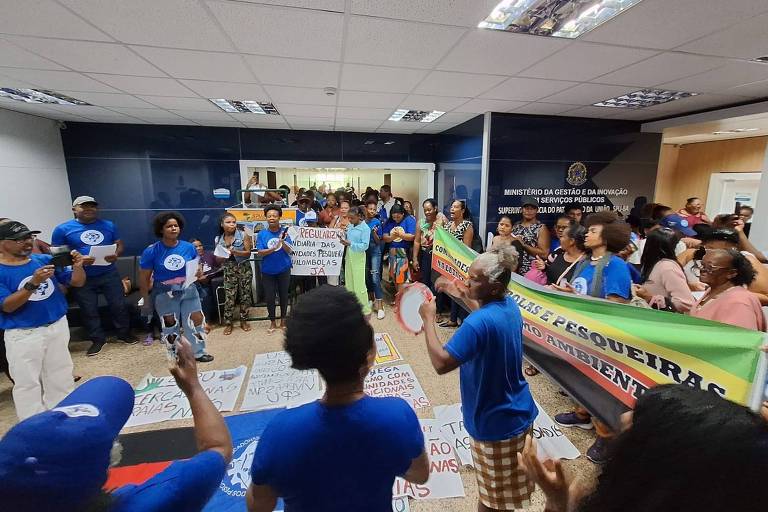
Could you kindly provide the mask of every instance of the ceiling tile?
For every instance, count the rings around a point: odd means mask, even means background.
[[[220,98],[238,100],[248,99],[261,101],[267,99],[267,93],[262,87],[256,84],[244,83],[237,83],[213,81],[179,80],[184,86],[205,98]]]
[[[152,120],[149,124],[158,125],[181,126],[183,125],[192,126],[200,126],[200,124],[192,121],[176,117],[169,117],[165,118],[157,118]]]
[[[417,133],[440,133],[456,125],[452,123],[429,123],[423,128],[417,130]]]
[[[567,47],[563,50],[545,59],[520,73],[521,76],[540,78],[579,81],[586,81],[650,57],[658,52],[653,51],[576,42]]]
[[[428,123],[408,122],[401,122],[385,121],[376,131],[376,133],[412,133],[421,127],[420,125]]]
[[[295,124],[310,124],[318,126],[323,126],[332,127],[334,124],[334,119],[332,118],[315,117],[299,116],[283,116],[287,122],[291,125]]]
[[[248,126],[253,125],[268,126],[285,125],[286,123],[284,116],[274,115],[268,115],[246,114],[242,114],[232,114],[233,117]]]
[[[200,3],[186,0],[132,0],[128,1],[114,0],[60,0],[81,16],[123,43],[206,50],[232,50],[231,44]]]
[[[61,90],[63,91],[58,91],[94,105],[106,107],[154,108],[152,104],[146,102],[133,96],[125,94],[105,93],[82,92]]]
[[[239,0],[241,1],[251,3],[266,4],[280,6],[296,7],[310,9],[339,12],[344,12],[345,8],[345,0]]]
[[[427,75],[428,71],[411,69],[361,65],[346,63],[342,69],[341,88],[345,90],[392,92],[409,92]]]
[[[381,0],[352,0],[351,13],[381,18],[388,18],[438,24],[464,26],[473,28],[492,11],[497,4],[499,0],[391,0],[382,2]]]
[[[57,40],[26,37],[16,37],[11,40],[21,46],[40,55],[43,55],[52,60],[75,71],[111,73],[118,71],[122,74],[131,75],[154,76],[165,76],[162,72],[124,46],[119,44],[97,42]]]
[[[574,87],[544,98],[545,102],[550,103],[564,103],[576,105],[590,105],[597,102],[636,91],[636,88],[597,84],[581,84]]]
[[[233,119],[228,121],[218,121],[214,120],[206,121],[197,121],[196,124],[205,126],[220,127],[239,128],[243,128],[244,126],[242,123]]]
[[[262,84],[295,86],[304,87],[337,87],[340,64],[336,62],[329,62],[325,61],[245,55],[245,59],[250,65],[256,76]]]
[[[232,82],[252,82],[256,80],[239,55],[228,53],[219,53],[159,48],[131,47],[170,76],[177,78],[181,78],[205,80],[224,80]]]
[[[554,115],[562,113],[575,108],[575,106],[570,104],[544,103],[530,103],[528,104],[514,109],[515,113],[525,114],[546,115]]]
[[[627,11],[583,36],[583,40],[649,48],[670,49],[760,13],[768,11],[768,6],[764,0],[729,0],[725,3],[719,0],[676,0],[672,3],[668,0],[644,0]]]
[[[764,98],[768,97],[768,80],[764,81],[755,82],[745,85],[727,89],[723,92],[727,94],[731,94],[748,97],[760,98]]]
[[[462,123],[479,115],[481,113],[446,113],[439,118],[434,122],[446,123],[450,123],[457,124]],[[426,124],[431,124],[429,123],[423,123]]]
[[[320,124],[302,123],[290,123],[290,129],[296,130],[319,131],[332,131],[332,126]]]
[[[605,119],[611,118],[618,114],[619,109],[602,107],[585,106],[574,109],[561,114],[570,117],[606,118]]]
[[[8,76],[15,79],[34,84],[41,88],[52,90],[64,90],[94,92],[118,92],[112,88],[89,77],[75,72],[40,70],[23,69],[19,68],[0,68],[0,74]]]
[[[515,101],[488,99],[473,99],[453,111],[455,112],[482,113],[489,111],[494,112],[507,112],[515,108],[521,107],[527,103],[524,101]]]
[[[328,96],[323,92],[322,88],[310,88],[290,87],[269,85],[264,87],[272,100],[279,108],[279,103],[318,105],[336,105],[336,96]]]
[[[160,109],[145,109],[121,107],[112,107],[111,110],[141,119],[149,121],[156,119],[166,119],[171,118],[175,119],[178,117],[168,111]]]
[[[146,96],[139,96],[139,97],[155,106],[163,109],[184,110],[207,111],[221,111],[218,107],[208,100],[199,98],[179,97],[155,96]]]
[[[445,70],[508,75],[513,75],[517,73],[570,44],[570,41],[564,39],[535,36],[490,30],[477,30],[471,32],[459,42],[440,63],[436,68]]]
[[[514,77],[506,80],[489,91],[481,95],[482,98],[511,100],[526,101],[534,101],[544,97],[569,88],[577,84],[577,82],[523,78]]]
[[[333,117],[335,114],[335,106],[329,105],[301,105],[284,103],[280,103],[278,107],[279,111],[282,115],[295,116],[324,117]]]
[[[217,2],[211,1],[207,3],[239,50],[243,52],[279,56],[316,59],[339,60],[341,53],[344,16],[340,14],[310,10],[289,9],[231,2]]]
[[[107,36],[52,0],[24,0],[23,5],[13,2],[7,3],[0,17],[0,32],[7,34],[34,35],[43,35],[50,37],[104,41],[111,39]]]
[[[725,66],[689,77],[661,84],[660,87],[679,91],[698,92],[719,92],[734,87],[768,79],[768,65],[750,62],[730,61]]]
[[[339,96],[339,106],[361,107],[384,108],[396,108],[405,98],[406,94],[386,93],[378,93],[351,91],[342,91]]]
[[[411,94],[405,98],[399,107],[404,108],[426,110],[437,110],[447,112],[452,110],[462,105],[471,99],[467,97],[430,96],[426,95]]]
[[[768,31],[766,27],[768,23],[768,15],[754,17],[725,29],[687,44],[678,49],[682,51],[737,58],[749,59],[768,54]]]
[[[63,67],[49,60],[39,56],[6,40],[0,39],[0,66],[13,67],[21,67],[33,69],[66,70]]]
[[[389,118],[393,111],[391,108],[381,108],[351,107],[339,106],[336,110],[337,119],[342,118],[349,120],[355,119],[358,120],[380,121],[380,122]]]
[[[648,87],[675,80],[717,68],[727,63],[724,59],[679,53],[664,53],[597,78],[592,81],[599,83]]]
[[[215,111],[197,111],[191,110],[180,109],[168,111],[179,116],[195,121],[233,121],[234,119],[231,115],[223,111],[213,112]]]
[[[255,120],[243,120],[242,123],[248,128],[258,128],[281,129],[289,129],[288,125],[284,118],[276,116],[263,116],[262,115],[263,119]],[[272,118],[274,118],[277,117],[277,119],[273,122]]]
[[[505,80],[504,76],[471,74],[441,71],[432,71],[413,92],[427,95],[450,96],[457,96],[476,97]]]
[[[367,64],[427,68],[432,68],[444,56],[466,31],[466,29],[401,21],[354,16],[349,19],[345,50],[345,61]]]
[[[654,110],[678,113],[679,112],[688,112],[741,103],[751,101],[751,99],[739,96],[715,94],[701,94],[696,96],[681,99],[650,107],[646,110]]]
[[[115,88],[130,94],[166,96],[191,97],[196,95],[175,80],[170,78],[142,77],[130,76],[97,74],[88,75],[110,85]]]
[[[350,129],[354,128],[365,129],[373,131],[379,127],[383,121],[381,120],[371,120],[353,119],[337,118],[335,123],[336,129],[342,128],[346,128]]]

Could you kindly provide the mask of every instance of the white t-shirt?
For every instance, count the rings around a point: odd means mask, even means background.
[[[644,238],[636,242],[637,250],[627,259],[628,263],[636,265],[640,265],[646,239]],[[682,241],[678,241],[675,248],[675,255],[678,256],[685,251],[687,247]]]

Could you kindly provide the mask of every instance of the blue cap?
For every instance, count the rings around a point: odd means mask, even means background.
[[[97,496],[106,480],[114,441],[133,410],[134,392],[129,383],[117,377],[105,376],[92,379],[81,385],[54,408],[30,417],[13,427],[0,441],[0,496],[5,510],[55,510],[59,511],[82,510]]]
[[[678,231],[687,236],[695,236],[698,234],[689,225],[688,221],[682,216],[676,214],[672,214],[662,218],[659,222],[660,226],[672,229]]]

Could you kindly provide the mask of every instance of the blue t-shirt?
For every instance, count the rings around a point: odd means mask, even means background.
[[[369,243],[369,247],[377,245],[374,239],[373,232],[374,227],[379,238],[379,244],[382,243],[381,239],[383,235],[382,227],[383,227],[381,220],[375,217],[374,218],[365,220],[371,232]]]
[[[222,480],[227,466],[222,455],[217,452],[209,450],[199,453],[190,459],[174,462],[163,471],[142,484],[124,486],[110,493],[115,500],[109,512],[199,512],[211,498]]]
[[[286,410],[274,418],[266,428],[257,446],[251,471],[253,484],[258,485],[269,485],[284,499],[286,512],[329,512],[346,511],[391,512],[392,487],[396,476],[404,475],[412,463],[424,450],[424,439],[416,414],[401,398],[373,398],[367,396],[349,405],[329,407],[317,401],[297,408]]]
[[[140,268],[147,270],[153,270],[153,280],[161,283],[172,279],[186,277],[186,263],[195,259],[198,255],[194,245],[180,239],[175,247],[168,247],[161,240],[146,248],[143,252],[140,261]]]
[[[86,225],[76,219],[72,219],[56,227],[52,234],[52,246],[66,245],[84,255],[90,255],[90,246],[115,244],[120,238],[115,224],[111,221],[100,219]],[[84,267],[87,276],[99,276],[114,270],[114,264],[102,266],[89,265]]]
[[[397,226],[401,226],[406,234],[416,234],[416,221],[414,217],[410,215],[405,215],[400,223],[395,222],[394,219],[387,220],[383,228],[383,233],[388,234]],[[394,241],[388,244],[390,248],[407,248],[412,247],[414,241],[406,241],[402,240],[398,242]]]
[[[538,412],[522,370],[522,319],[518,306],[510,296],[501,301],[496,301],[486,304],[469,314],[460,327],[444,347],[449,354],[460,362],[460,386],[463,414],[466,430],[474,439],[482,441],[497,441],[517,436],[529,428]]]
[[[40,327],[57,321],[65,315],[67,310],[67,301],[58,284],[68,285],[72,274],[71,270],[56,270],[53,277],[40,285],[34,294],[32,294],[26,303],[11,313],[4,313],[0,308],[0,329],[6,330],[11,329]],[[22,288],[24,284],[30,280],[35,270],[49,264],[52,258],[50,255],[30,254],[30,262],[23,265],[17,266],[0,264],[0,307],[5,300],[9,296]]]
[[[282,249],[278,251],[264,256],[261,262],[261,270],[262,274],[271,275],[278,275],[291,268],[292,264],[291,257],[286,251]],[[281,228],[276,232],[271,232],[268,228],[260,230],[257,236],[257,249],[262,250],[274,248],[280,241],[280,236],[285,228]],[[291,243],[290,237],[286,236],[285,241]]]
[[[613,255],[608,263],[603,269],[602,290],[599,296],[601,298],[606,298],[610,295],[615,295],[623,298],[627,300],[631,298],[631,286],[632,282],[629,269],[627,263],[618,256]],[[588,264],[578,275],[574,277],[571,284],[579,295],[590,295],[595,272],[596,265]]]

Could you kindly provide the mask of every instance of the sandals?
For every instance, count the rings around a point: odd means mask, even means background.
[[[251,328],[247,320],[244,319],[240,321],[240,328],[244,331],[246,332],[251,331]]]
[[[233,330],[233,326],[230,322],[230,324],[226,324],[226,325],[223,331],[223,335],[227,335],[225,336],[231,335],[231,334]]]
[[[533,365],[529,365],[524,368],[524,372],[526,376],[530,377],[540,374],[539,370],[532,366]]]
[[[456,322],[455,322],[448,320],[438,324],[440,327],[449,328],[456,328],[460,325]]]

